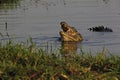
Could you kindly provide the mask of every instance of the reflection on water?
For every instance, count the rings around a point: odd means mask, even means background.
[[[14,4],[19,2],[21,0],[0,0],[0,4]]]
[[[78,42],[62,42],[61,45],[61,49],[64,57],[68,57],[73,56],[76,54],[78,45]]]

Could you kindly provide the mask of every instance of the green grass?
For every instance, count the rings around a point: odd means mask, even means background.
[[[35,46],[35,45],[30,38],[30,42],[28,46],[28,44],[20,43],[15,44],[12,40],[8,41],[4,46],[1,42],[0,47],[0,79],[7,80],[120,80],[120,56],[111,55],[107,56],[104,50],[101,52],[97,53],[97,55],[94,55],[94,56],[88,53],[84,53],[82,50],[80,53],[65,57],[61,50],[56,51],[56,54],[54,51],[54,53],[52,52],[48,54],[47,51],[45,51],[42,49]]]

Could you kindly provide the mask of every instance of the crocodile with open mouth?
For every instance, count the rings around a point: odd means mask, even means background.
[[[81,41],[83,40],[83,39],[82,35],[73,27],[69,26],[65,21],[63,21],[60,23],[62,31],[59,32],[61,37],[61,41],[78,41],[76,42]]]

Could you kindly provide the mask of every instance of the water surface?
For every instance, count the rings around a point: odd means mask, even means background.
[[[59,37],[60,25],[59,23],[62,21],[66,21],[69,25],[73,26],[83,35],[84,39],[82,42],[77,44],[78,50],[82,47],[84,51],[89,52],[94,52],[101,51],[104,46],[110,53],[119,54],[120,44],[120,1],[118,0],[108,0],[108,2],[104,2],[103,0],[21,0],[17,6],[18,7],[14,7],[6,9],[1,9],[0,7],[0,32],[4,35],[6,35],[5,23],[7,22],[7,31],[9,35],[14,37],[18,42],[22,41],[26,41],[29,37],[32,37],[35,43],[43,48],[47,45],[52,46],[52,50],[53,49],[57,47],[59,49],[61,45],[61,41],[58,41]],[[88,28],[96,26],[100,26],[98,25],[103,25],[113,29],[113,32],[106,32],[108,33],[102,32],[91,32],[87,30]],[[4,39],[8,39],[6,36]],[[2,36],[0,39],[3,40]]]

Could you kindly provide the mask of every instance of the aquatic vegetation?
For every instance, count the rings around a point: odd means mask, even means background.
[[[120,78],[120,56],[111,55],[107,56],[106,55],[104,48],[102,52],[97,53],[97,55],[92,55],[89,53],[84,53],[81,49],[81,52],[70,56],[64,56],[62,52],[62,50],[59,50],[55,53],[52,52],[48,54],[47,52],[40,48],[35,46],[34,42],[32,42],[32,38],[31,37],[27,44],[23,43],[19,43],[15,44],[13,40],[8,41],[5,45],[0,44],[0,79],[11,80],[38,80],[36,79],[45,80],[79,80],[119,80]]]
[[[0,4],[8,4],[12,3],[16,3],[20,0],[0,0]]]
[[[0,10],[6,10],[10,9],[17,8],[17,7],[20,3],[21,0],[0,0]]]

